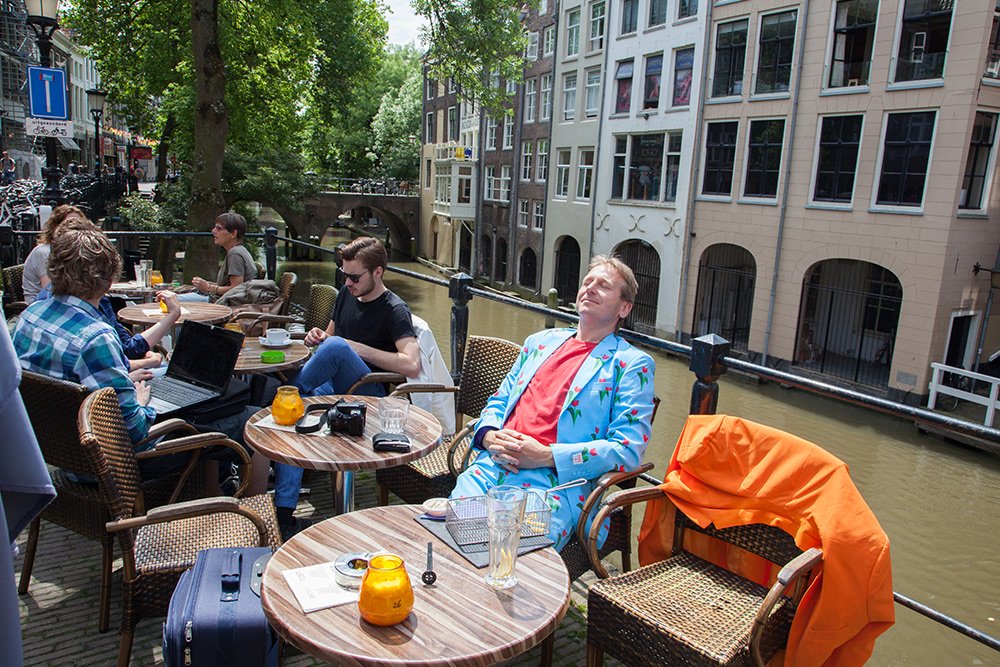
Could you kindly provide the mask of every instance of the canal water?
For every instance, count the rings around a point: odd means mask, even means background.
[[[721,381],[719,410],[783,429],[824,447],[849,465],[853,479],[891,540],[894,589],[994,636],[1000,636],[1000,458],[920,433],[911,423],[797,391],[726,375]],[[937,667],[944,665],[999,665],[1000,654],[898,605],[896,624],[878,640],[870,665],[910,665]],[[685,360],[654,351],[657,393],[662,400],[645,460],[655,463],[653,474],[661,477],[686,417],[693,377]],[[450,363],[449,327],[451,303],[444,288],[390,273],[385,283],[433,328],[444,357]],[[470,301],[470,333],[507,338],[518,342],[544,326],[542,316],[483,299]],[[285,262],[278,270],[293,270],[300,276],[295,301],[304,302],[311,282],[333,282],[335,265],[331,262]],[[426,271],[418,263],[395,263],[415,271]]]

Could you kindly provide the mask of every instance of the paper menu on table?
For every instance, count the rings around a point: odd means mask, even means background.
[[[165,313],[159,307],[154,308],[145,308],[141,311],[144,317],[159,317],[165,315]],[[190,314],[189,310],[183,307],[181,309],[181,315],[186,316]]]
[[[285,570],[283,574],[302,610],[306,613],[357,601],[359,596],[359,591],[342,588],[336,581],[334,562],[329,562],[311,566]]]

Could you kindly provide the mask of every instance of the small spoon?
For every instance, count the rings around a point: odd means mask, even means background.
[[[436,579],[436,574],[433,570],[433,543],[428,541],[427,548],[427,556],[426,571],[422,574],[421,578],[424,584],[429,586],[435,583]]]

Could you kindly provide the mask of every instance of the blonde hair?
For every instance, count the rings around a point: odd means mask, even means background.
[[[604,266],[609,268],[618,274],[622,281],[621,290],[621,296],[623,300],[629,303],[634,304],[637,298],[638,286],[634,273],[630,267],[617,257],[611,257],[603,255],[598,255],[593,257],[589,265],[589,270]]]

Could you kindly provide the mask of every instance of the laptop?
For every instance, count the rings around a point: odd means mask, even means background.
[[[160,416],[168,416],[218,399],[226,393],[245,337],[242,333],[193,321],[185,321],[181,327],[165,375],[150,380],[151,396],[149,404]]]

